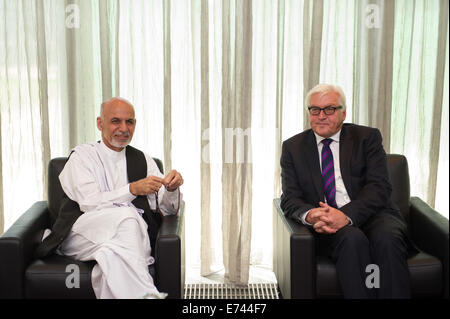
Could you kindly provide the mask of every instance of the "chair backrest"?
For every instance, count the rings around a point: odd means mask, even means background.
[[[50,213],[50,220],[52,227],[56,220],[64,193],[59,180],[59,176],[67,161],[67,157],[59,157],[50,160],[48,168],[48,206]],[[158,158],[153,158],[162,174],[164,172],[162,163]]]
[[[53,226],[59,211],[61,200],[64,194],[59,180],[59,176],[64,166],[67,161],[67,157],[59,157],[50,160],[48,168],[48,206],[50,214],[50,221],[52,226]]]
[[[387,154],[387,161],[389,176],[392,187],[392,191],[391,198],[393,202],[397,205],[406,221],[409,223],[410,192],[410,185],[408,165],[406,157],[402,155],[394,154]]]

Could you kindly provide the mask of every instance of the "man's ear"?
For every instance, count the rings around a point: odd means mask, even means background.
[[[98,130],[102,131],[103,127],[103,123],[101,117],[97,117],[97,126]]]

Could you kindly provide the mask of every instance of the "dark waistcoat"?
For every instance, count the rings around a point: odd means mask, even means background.
[[[73,201],[64,194],[61,200],[61,206],[56,220],[52,228],[52,233],[36,248],[35,255],[36,258],[42,258],[49,255],[54,252],[57,248],[68,235],[74,223],[82,213],[77,202]],[[130,146],[126,146],[126,158],[128,179],[129,183],[134,182],[147,176],[147,164],[144,153]],[[144,209],[143,217],[148,226],[148,231],[152,250],[152,255],[154,255],[156,238],[161,224],[161,216],[151,210],[146,196],[137,196],[132,202],[136,208]]]

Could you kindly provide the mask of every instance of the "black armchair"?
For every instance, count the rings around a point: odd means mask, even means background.
[[[410,275],[412,297],[429,298],[449,298],[449,221],[434,210],[419,198],[410,196],[410,186],[407,159],[401,155],[389,154],[387,158],[389,174],[392,187],[392,200],[397,204],[406,220],[415,245],[419,250],[410,253],[408,260]],[[338,280],[334,263],[328,257],[316,255],[314,238],[309,228],[285,216],[280,207],[280,198],[273,201],[274,206],[273,229],[273,266],[283,298],[342,298],[342,292]]]
[[[91,283],[91,272],[96,261],[83,262],[55,254],[42,259],[33,259],[34,252],[41,239],[46,228],[50,228],[51,216],[56,216],[63,193],[58,177],[68,158],[55,158],[50,161],[48,173],[48,201],[38,201],[20,217],[0,238],[0,299],[15,298],[96,298]],[[164,219],[160,228],[155,245],[155,263],[148,268],[158,289],[168,293],[168,298],[181,298],[184,284],[184,202],[180,202],[180,210],[177,218]],[[74,269],[68,265],[77,265],[79,270],[79,287],[67,288],[66,281],[71,274],[75,274]],[[161,160],[155,159],[160,171],[164,172]]]

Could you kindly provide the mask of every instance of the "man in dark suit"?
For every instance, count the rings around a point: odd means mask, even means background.
[[[386,154],[382,145],[382,138],[378,129],[351,124],[343,124],[346,114],[345,95],[338,86],[319,84],[308,93],[306,100],[311,128],[290,138],[283,143],[281,159],[282,177],[282,186],[281,207],[286,215],[311,228],[315,237],[318,254],[328,254],[335,263],[340,284],[345,298],[406,298],[410,297],[409,280],[409,271],[407,265],[407,245],[406,226],[398,210],[390,201],[391,189],[387,168]],[[379,285],[367,285],[368,269],[375,269],[379,269]]]

